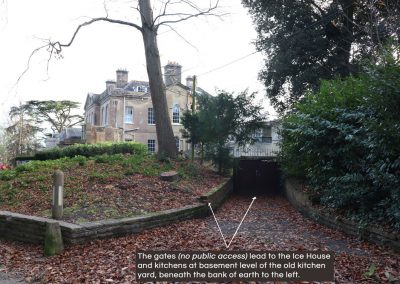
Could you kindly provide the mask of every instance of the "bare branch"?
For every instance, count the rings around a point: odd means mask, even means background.
[[[41,50],[45,48],[48,48],[49,44],[47,44],[42,46],[41,46],[33,50],[30,55],[27,62],[26,68],[24,70],[17,79],[13,87],[17,86],[21,79],[28,71],[29,70],[31,61],[34,55]]]
[[[143,17],[144,21],[144,22],[150,26],[152,25],[150,25],[146,22],[146,18],[142,12],[139,7],[139,2],[138,2],[136,7],[131,7],[134,9],[138,12],[139,12],[139,13],[142,19]]]
[[[166,8],[165,6],[165,13],[161,14],[156,17],[154,22],[161,19],[163,17],[171,17],[176,16],[180,18],[176,19],[173,19],[161,21],[155,26],[157,30],[161,25],[171,24],[189,20],[189,19],[207,15],[222,16],[212,13],[218,8],[219,4],[219,0],[217,0],[213,5],[211,1],[210,0],[210,5],[208,8],[204,9],[199,8],[198,6],[191,1],[187,0],[182,0],[181,2],[189,6],[196,11],[196,12],[192,14],[190,13],[166,13],[167,6]]]
[[[167,7],[170,3],[171,0],[166,0],[168,1],[164,2],[164,6],[162,8],[162,4],[161,6],[159,15],[154,18],[154,23],[156,23],[159,18],[162,17],[166,15]],[[162,13],[161,11],[162,9]]]
[[[56,52],[60,54],[62,47],[67,47],[71,46],[77,35],[79,31],[82,27],[90,25],[96,22],[100,22],[101,21],[118,24],[129,26],[133,27],[140,31],[142,31],[142,29],[139,25],[129,22],[121,20],[106,18],[108,17],[102,17],[98,18],[94,18],[90,20],[79,25],[76,29],[72,37],[68,43],[64,44],[62,44],[58,41],[54,42],[50,42],[49,45],[50,46],[55,49]]]
[[[317,9],[321,14],[321,16],[324,16],[326,14],[324,10],[312,0],[308,2],[310,3],[310,4],[316,8],[317,8]]]
[[[169,30],[174,32],[189,45],[195,49],[197,51],[199,51],[197,47],[191,43],[182,35],[174,28],[170,25],[166,24],[164,25],[168,27],[171,29]]]
[[[106,18],[110,17],[109,16],[107,7],[106,0],[103,1],[103,6],[106,14]]]

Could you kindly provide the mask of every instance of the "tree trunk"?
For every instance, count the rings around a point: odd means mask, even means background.
[[[352,42],[354,41],[353,31],[354,5],[353,0],[340,0],[341,5],[345,15],[346,15],[346,19],[344,21],[344,27],[342,30],[341,38],[339,39],[337,51],[337,58],[338,72],[342,78],[349,76],[351,72],[351,65],[350,61],[351,49]]]
[[[158,149],[158,155],[172,158],[176,158],[178,153],[172,128],[168,108],[166,96],[166,89],[162,78],[160,58],[157,42],[157,32],[154,26],[152,9],[150,4],[150,0],[140,0],[139,5],[141,13],[142,28],[142,32],[149,82],[156,126]]]

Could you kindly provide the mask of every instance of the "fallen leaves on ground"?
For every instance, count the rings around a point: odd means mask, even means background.
[[[158,161],[152,157],[144,157],[142,168],[149,169],[148,174],[135,172],[126,173],[126,168],[122,163],[130,156],[123,156],[121,162],[107,163],[97,163],[93,160],[89,160],[85,165],[81,166],[70,161],[63,170],[65,175],[64,200],[64,214],[62,220],[67,222],[78,223],[105,219],[129,217],[146,213],[176,208],[196,203],[199,196],[206,193],[226,179],[208,168],[186,161],[173,161],[167,164]],[[52,191],[51,176],[53,169],[43,166],[42,168],[36,169],[32,172],[21,173],[19,177],[10,181],[0,181],[0,187],[12,186],[12,202],[4,202],[0,197],[0,210],[9,211],[23,214],[46,217],[51,217]],[[164,167],[179,170],[185,174],[179,181],[173,182],[160,181],[159,174]],[[195,172],[191,175],[187,174],[188,168]]]
[[[9,271],[24,274],[26,282],[57,283],[130,283],[135,282],[135,251],[140,250],[226,250],[213,217],[208,218],[183,221],[166,226],[145,231],[134,235],[106,240],[100,240],[80,245],[68,246],[62,254],[47,258],[43,257],[41,246],[6,241],[0,240],[0,266]],[[335,252],[335,283],[397,283],[389,280],[399,279],[400,263],[400,255],[388,249],[364,242],[317,224],[303,217],[282,197],[258,197],[254,203],[237,235],[228,250],[257,250],[261,251],[294,250],[330,250]],[[230,239],[251,201],[252,198],[233,196],[219,209],[215,212],[225,236]],[[373,264],[376,268],[373,275],[366,275]]]

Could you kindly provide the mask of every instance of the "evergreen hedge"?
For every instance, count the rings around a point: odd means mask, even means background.
[[[80,156],[91,157],[99,155],[107,154],[111,155],[116,154],[143,154],[147,153],[147,147],[142,144],[134,142],[121,142],[119,143],[108,143],[86,144],[77,144],[61,148],[56,147],[48,150],[37,152],[34,156],[27,159],[25,157],[17,158],[17,160],[53,160],[65,157],[71,157]]]
[[[308,182],[311,196],[313,201],[347,215],[363,224],[373,222],[388,225],[400,231],[400,63],[391,57],[377,63],[368,65],[360,76],[323,82],[319,92],[308,94],[296,107],[294,112],[284,117],[282,129],[282,149],[281,156],[282,168],[287,175],[302,177]]]

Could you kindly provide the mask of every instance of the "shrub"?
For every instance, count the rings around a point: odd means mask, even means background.
[[[77,162],[79,166],[85,166],[87,162],[87,158],[85,156],[77,155],[79,156],[75,156],[75,157],[71,159],[76,162]]]
[[[190,177],[198,177],[200,172],[199,166],[197,164],[193,163],[184,163],[181,168],[178,169],[178,172],[180,176],[184,179],[186,179]]]
[[[132,142],[123,142],[119,143],[109,143],[87,144],[78,144],[61,148],[54,148],[36,153],[36,155],[30,159],[41,160],[51,160],[58,159],[64,157],[68,157],[72,158],[76,156],[92,157],[105,154],[113,155],[114,154],[128,154],[143,155],[147,153],[147,147],[143,144]]]
[[[101,155],[99,155],[94,157],[95,162],[98,163],[107,163],[109,159],[109,155],[105,154]]]
[[[35,169],[35,165],[31,162],[28,162],[21,164],[16,167],[15,166],[15,170],[17,173],[26,172],[30,172],[34,170]]]
[[[14,170],[3,170],[1,171],[0,172],[0,180],[4,181],[8,181],[14,179],[16,176],[16,171]]]
[[[341,80],[323,82],[319,92],[308,94],[296,107],[296,112],[288,115],[283,119],[281,160],[283,169],[286,174],[305,178],[309,183],[313,200],[325,206],[337,209],[360,221],[371,221],[388,224],[400,230],[400,142],[400,117],[397,112],[400,107],[400,65],[388,59],[386,65],[372,65],[367,67],[361,75]]]

